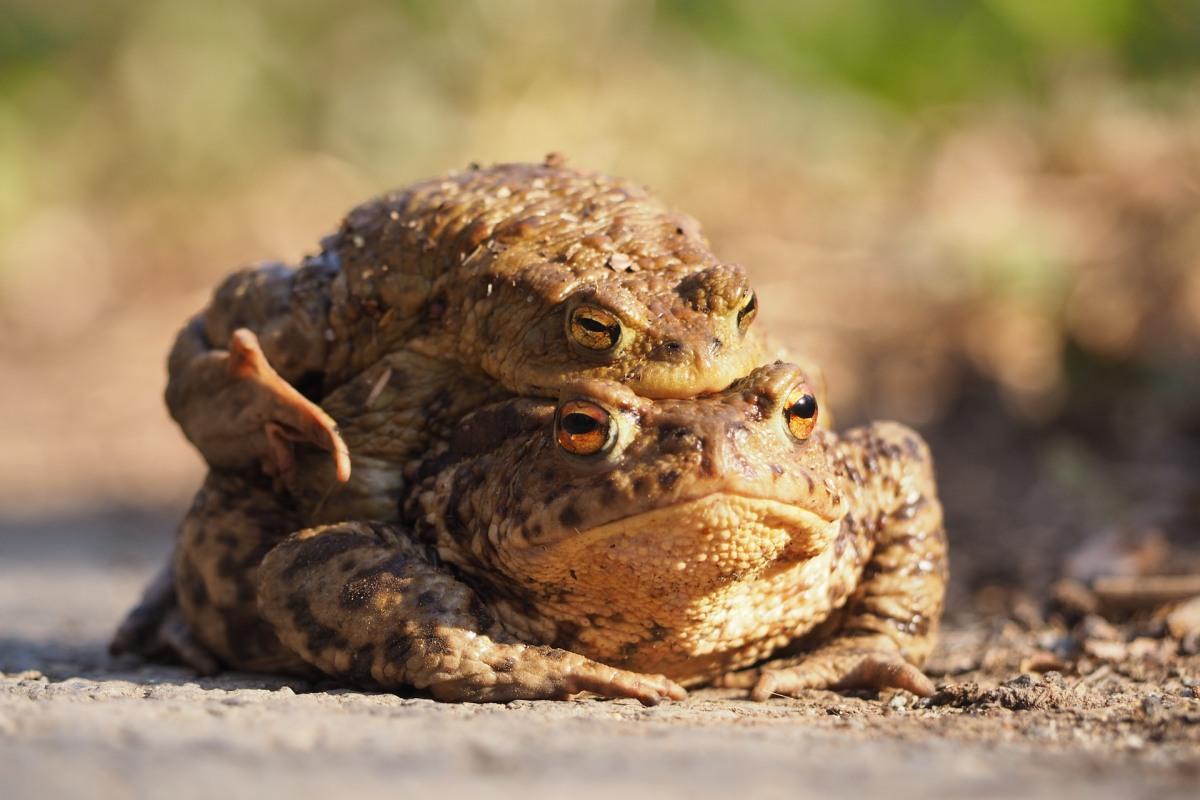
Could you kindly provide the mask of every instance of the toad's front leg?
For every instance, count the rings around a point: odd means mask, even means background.
[[[259,468],[290,486],[295,472],[294,444],[300,443],[328,451],[333,461],[337,480],[345,482],[350,476],[350,455],[333,419],[319,406],[282,377],[268,361],[257,336],[247,327],[231,332],[226,349],[204,349],[202,326],[197,318],[182,330],[172,354],[166,400],[172,416],[212,468],[231,470]]]
[[[609,697],[632,697],[650,706],[664,699],[683,699],[685,690],[664,677],[619,670],[562,649],[521,643],[505,632],[472,590],[432,562],[423,547],[411,540],[401,528],[380,523],[346,523],[301,531],[276,547],[261,564],[258,599],[260,609],[285,645],[329,675],[363,687],[391,689],[409,687],[428,689],[435,698],[448,701],[503,702],[516,699],[561,699],[584,690]]]
[[[929,450],[916,433],[895,423],[879,423],[848,432],[838,444],[836,471],[853,510],[845,521],[846,569],[861,568],[861,582],[839,614],[832,638],[803,657],[770,662],[758,670],[727,677],[725,685],[752,685],[752,697],[759,701],[774,695],[791,695],[808,688],[901,688],[919,695],[933,694],[933,684],[919,669],[931,650],[942,610],[947,576],[947,545]]]

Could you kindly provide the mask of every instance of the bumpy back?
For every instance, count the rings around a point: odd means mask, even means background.
[[[744,269],[717,261],[694,218],[666,207],[640,186],[592,172],[572,169],[551,158],[544,164],[508,164],[456,173],[380,197],[349,212],[337,234],[322,243],[341,271],[334,283],[331,321],[334,334],[327,375],[335,384],[404,343],[432,356],[454,359],[486,373],[516,393],[554,392],[563,381],[586,375],[626,381],[649,396],[686,396],[721,388],[752,369],[760,354],[757,340],[744,336],[749,321],[738,313],[754,303]],[[567,315],[578,304],[594,305],[621,327],[622,341],[609,352],[591,352],[571,340]]]

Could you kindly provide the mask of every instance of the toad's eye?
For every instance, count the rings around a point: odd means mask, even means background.
[[[568,326],[571,337],[581,346],[593,351],[602,352],[614,349],[621,339],[621,324],[617,317],[609,312],[595,307],[581,306],[571,312]]]
[[[737,323],[739,330],[743,333],[746,331],[756,316],[758,311],[757,295],[752,291],[748,299],[737,314]]]
[[[559,446],[569,453],[582,456],[594,455],[610,448],[616,439],[615,428],[611,415],[602,407],[589,401],[570,401],[559,407],[556,420],[556,439]]]
[[[810,436],[816,424],[818,413],[818,405],[816,399],[804,385],[794,389],[786,399],[783,412],[789,433],[797,440],[802,441]]]

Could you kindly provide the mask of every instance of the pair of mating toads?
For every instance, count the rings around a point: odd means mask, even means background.
[[[172,415],[209,465],[209,474],[182,524],[173,558],[116,634],[114,651],[180,658],[206,673],[219,667],[328,676],[363,688],[415,687],[443,700],[480,701],[564,697],[584,691],[654,703],[704,683],[750,688],[755,699],[817,687],[896,687],[927,695],[933,684],[920,672],[941,613],[946,577],[946,544],[928,448],[913,431],[885,422],[835,435],[825,423],[820,380],[811,369],[778,361],[754,325],[758,302],[742,268],[718,262],[694,219],[666,208],[636,185],[567,167],[553,156],[543,165],[500,165],[426,182],[361,205],[297,268],[273,264],[233,274],[218,288],[210,305],[181,331],[170,356],[166,399]]]

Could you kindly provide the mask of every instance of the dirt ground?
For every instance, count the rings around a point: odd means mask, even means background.
[[[1152,618],[1113,627],[1093,613],[1066,627],[1070,603],[1048,619],[1019,595],[991,599],[1013,613],[953,616],[930,668],[940,691],[927,701],[900,694],[845,696],[826,691],[756,704],[731,691],[700,690],[685,701],[647,709],[629,701],[518,702],[506,705],[445,705],[419,698],[361,692],[238,673],[202,680],[185,670],[108,658],[103,645],[111,629],[165,551],[173,512],[126,511],[0,522],[0,767],[6,798],[172,796],[178,797],[379,794],[436,786],[501,796],[611,796],[617,792],[715,797],[855,797],[882,792],[891,796],[1194,797],[1200,784],[1200,662],[1193,641],[1177,642]]]

